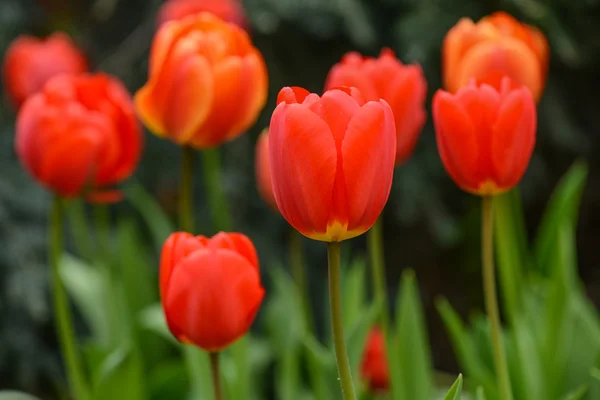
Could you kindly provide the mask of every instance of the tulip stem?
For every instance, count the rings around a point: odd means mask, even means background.
[[[304,262],[302,242],[302,235],[294,229],[291,229],[290,238],[290,263],[293,277],[299,291],[306,328],[309,332],[314,333],[314,324],[312,318],[310,303],[304,268]]]
[[[329,284],[329,290],[332,326],[333,337],[341,387],[344,400],[356,400],[356,396],[350,368],[349,360],[347,354],[343,329],[340,278],[340,248],[341,246],[339,242],[330,242],[328,246]]]
[[[482,199],[482,249],[483,281],[486,311],[490,322],[491,334],[495,368],[498,379],[500,395],[503,400],[513,400],[511,386],[505,354],[502,341],[502,333],[496,289],[494,260],[493,237],[493,196],[484,196]]]
[[[54,200],[50,216],[49,237],[49,260],[51,271],[53,302],[55,317],[60,344],[62,351],[65,364],[68,383],[73,397],[79,400],[86,400],[90,399],[90,392],[83,369],[83,364],[77,350],[77,343],[75,331],[73,326],[72,315],[65,290],[60,277],[59,264],[63,249],[63,221],[64,213],[62,201],[58,196]]]
[[[223,399],[220,382],[219,363],[219,352],[210,352],[210,360],[212,377],[212,381],[214,392],[214,400],[221,400]]]
[[[205,181],[207,188],[207,193],[213,226],[218,231],[230,231],[232,228],[231,217],[229,211],[228,202],[222,186],[223,178],[222,180],[220,154],[218,148],[203,150],[203,165]]]
[[[185,145],[182,149],[182,160],[180,180],[179,204],[179,226],[181,230],[189,233],[193,233],[194,229],[193,200],[193,174],[195,150],[191,147]]]

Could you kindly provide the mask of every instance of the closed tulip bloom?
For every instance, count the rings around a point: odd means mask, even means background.
[[[360,374],[362,378],[371,392],[383,392],[388,390],[389,384],[389,370],[385,344],[385,339],[383,333],[379,327],[375,326],[371,330],[368,335],[362,357],[360,368]]]
[[[112,190],[112,186],[121,182],[131,175],[139,160],[142,144],[142,134],[134,112],[132,101],[124,86],[116,79],[105,74],[87,75],[60,75],[49,81],[40,92],[28,98],[19,111],[16,126],[16,152],[22,164],[35,179],[55,193],[67,198],[85,195],[92,201],[114,201],[120,198],[119,192]]]
[[[269,133],[269,158],[273,191],[278,208],[286,220],[298,231],[309,238],[329,242],[342,241],[362,234],[374,224],[387,201],[391,187],[394,166],[396,143],[394,119],[391,107],[383,100],[365,102],[357,88],[344,88],[328,90],[320,97],[301,88],[286,87],[279,92],[278,104],[272,116]]]
[[[49,79],[55,76],[63,74],[76,74],[85,72],[89,69],[86,58],[72,40],[65,33],[55,33],[45,39],[41,39],[30,36],[20,36],[11,43],[7,50],[4,58],[3,73],[4,86],[10,99],[15,106],[19,107],[26,98],[40,90]]]
[[[549,46],[543,34],[535,28],[521,23],[511,16],[503,12],[498,12],[481,19],[477,24],[467,18],[463,18],[449,31],[444,40],[442,52],[443,56],[443,67],[444,83],[447,90],[451,92],[455,92],[468,83],[471,78],[475,78],[478,83],[486,83],[499,89],[502,78],[506,75],[518,84],[528,86],[537,102],[541,96],[545,83],[549,59]]]
[[[454,94],[439,90],[435,95],[433,101],[433,115],[439,152],[446,170],[459,187],[466,191],[479,195],[495,195],[511,189],[520,181],[528,165],[535,145],[536,125],[536,107],[530,91],[522,86],[516,89],[508,77],[503,79],[500,90],[486,84],[478,85],[474,82]]]
[[[266,128],[260,135],[256,145],[255,166],[256,178],[258,190],[261,197],[269,206],[276,210],[277,208],[276,202],[273,193],[272,185],[271,181],[268,149],[269,145],[268,135],[268,131]]]
[[[248,25],[242,3],[238,0],[169,0],[160,7],[158,14],[158,24],[161,25],[166,22],[173,20],[179,20],[191,15],[197,14],[203,12],[208,12],[227,22],[233,23],[246,30]]]
[[[207,148],[214,147],[238,137],[253,124],[266,101],[267,93],[267,73],[264,61],[259,51],[254,47],[245,31],[208,13],[200,13],[183,19],[169,22],[162,25],[153,42],[150,56],[149,79],[145,86],[136,93],[135,102],[138,113],[146,125],[158,136],[167,138],[181,145],[187,145],[197,148]]]
[[[373,101],[384,99],[391,107],[395,117],[397,147],[396,152],[396,166],[407,160],[413,151],[426,119],[425,105],[427,85],[422,69],[418,64],[404,65],[390,49],[383,49],[378,58],[364,57],[355,52],[347,53],[342,60],[331,69],[326,82],[326,88],[341,86],[357,87],[366,100]]]
[[[163,245],[160,267],[160,294],[164,313],[171,333],[181,342],[195,345],[209,352],[215,352],[223,349],[245,334],[251,326],[262,301],[265,292],[260,281],[258,257],[251,241],[244,234],[234,233],[220,233],[211,238],[180,232],[171,235]]]

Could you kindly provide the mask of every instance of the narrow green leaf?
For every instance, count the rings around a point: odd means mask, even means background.
[[[444,400],[461,400],[462,387],[463,381],[462,374],[460,374],[457,379],[448,392],[444,398]]]
[[[139,313],[139,322],[142,327],[151,331],[163,338],[175,344],[179,343],[172,335],[168,328],[160,302],[147,307]]]
[[[561,399],[566,400],[580,400],[584,399],[588,391],[588,387],[587,385],[583,385],[578,388],[567,394]]]
[[[400,377],[399,386],[403,394],[402,398],[417,400],[429,400],[432,394],[433,382],[431,355],[421,301],[413,270],[407,270],[403,273],[400,283],[400,290],[397,303],[396,331],[397,335],[396,339],[392,339],[392,357],[397,357],[399,361],[398,370]]]
[[[486,400],[486,399],[485,393],[483,387],[479,386],[476,391],[476,400]]]
[[[332,394],[340,391],[336,386],[336,391],[332,391],[332,383],[337,383],[337,373],[334,355],[332,351],[324,347],[311,335],[307,334],[302,338],[303,347],[305,351],[308,369],[310,385],[316,400],[330,400],[334,398]]]
[[[94,400],[112,400],[116,399],[143,400],[147,398],[142,380],[142,366],[138,357],[128,349],[121,347],[116,350],[107,356],[94,380],[95,381]]]
[[[344,269],[342,273],[342,302],[344,322],[344,327],[350,327],[355,325],[363,316],[364,311],[368,306],[366,293],[367,285],[366,273],[367,265],[364,259],[355,257],[350,264],[348,268]]]
[[[370,330],[374,325],[380,313],[382,302],[376,299],[372,304],[363,314],[362,316],[355,324],[345,331],[348,355],[349,360],[353,376],[358,376],[359,365],[362,355],[367,337]]]

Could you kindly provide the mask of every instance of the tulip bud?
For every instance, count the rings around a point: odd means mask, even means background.
[[[245,235],[237,233],[220,233],[211,238],[179,232],[171,235],[163,245],[160,267],[160,294],[163,309],[169,329],[179,341],[197,346],[209,352],[220,351],[241,337],[249,330],[259,308],[265,293],[260,281],[258,258],[253,244]]]
[[[500,90],[486,84],[477,85],[474,81],[466,87],[453,94],[440,90],[435,94],[433,101],[433,115],[439,152],[445,168],[456,184],[466,191],[479,195],[495,195],[509,190],[519,183],[528,165],[535,145],[536,122],[536,107],[530,91],[525,86],[516,89],[508,77],[503,79]]]
[[[360,368],[360,374],[362,378],[371,392],[384,392],[388,390],[389,386],[389,370],[386,351],[385,339],[383,333],[379,327],[375,326],[371,330],[368,335],[362,357]]]
[[[241,28],[247,30],[248,24],[244,9],[239,0],[169,0],[163,4],[159,10],[157,18],[159,26],[166,22],[173,20],[180,20],[186,17],[203,12],[208,12],[225,21],[235,24]]]
[[[396,149],[394,117],[390,106],[383,100],[365,102],[357,88],[344,88],[328,90],[320,97],[301,88],[286,88],[281,89],[278,99],[279,103],[272,116],[269,133],[269,158],[273,191],[278,208],[286,220],[303,235],[313,239],[329,242],[345,240],[362,234],[374,224],[388,199],[391,187]]]

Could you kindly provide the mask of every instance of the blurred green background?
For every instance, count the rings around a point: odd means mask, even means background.
[[[453,0],[245,0],[252,36],[267,61],[270,79],[270,100],[255,127],[245,136],[223,147],[224,185],[232,206],[235,229],[249,235],[257,246],[263,267],[283,258],[289,230],[284,220],[265,206],[257,194],[254,175],[254,144],[259,132],[268,124],[277,93],[282,86],[297,85],[321,92],[328,69],[347,51],[356,50],[375,56],[384,45],[393,49],[404,62],[419,62],[424,68],[431,96],[440,86],[441,43],[446,31],[464,15],[476,19],[497,10],[505,10],[524,21],[536,25],[547,35],[552,51],[548,83],[539,108],[538,145],[521,187],[530,230],[537,225],[550,191],[575,158],[584,158],[590,162],[590,179],[584,194],[577,236],[580,274],[593,301],[600,305],[600,276],[598,251],[600,212],[600,162],[596,160],[600,135],[598,113],[600,109],[600,0],[509,0],[505,1]],[[453,351],[434,305],[435,298],[444,294],[463,316],[482,308],[479,262],[479,200],[458,190],[445,174],[438,156],[430,119],[412,158],[396,171],[391,198],[384,212],[387,272],[392,299],[402,270],[407,267],[415,268],[425,308],[436,369],[453,373],[458,371]],[[47,393],[60,373],[59,353],[53,327],[45,253],[46,217],[50,196],[22,171],[13,150],[15,112],[4,98],[0,111],[0,386],[41,394]],[[102,70],[121,78],[133,93],[146,79],[148,49],[154,29],[159,0],[0,0],[0,48],[2,53],[16,36],[24,33],[43,36],[57,29],[69,32],[88,55],[95,70]],[[174,216],[179,166],[179,148],[147,134],[146,150],[133,180],[140,183],[157,198],[168,213]],[[307,240],[309,279],[315,312],[323,315],[328,310],[324,296],[326,283],[325,246]],[[210,223],[199,165],[195,199],[201,227]],[[356,254],[365,251],[364,237],[351,242]],[[131,205],[120,204],[118,212],[135,215]],[[80,335],[86,335],[86,327],[79,321]]]

